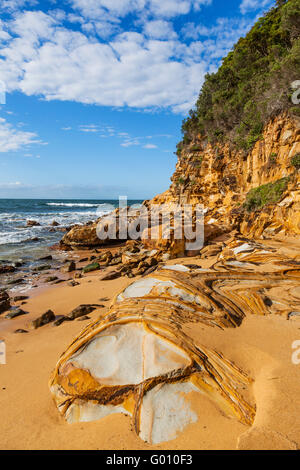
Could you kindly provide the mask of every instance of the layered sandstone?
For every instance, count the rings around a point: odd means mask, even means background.
[[[168,204],[172,203],[189,204],[203,204],[206,213],[205,217],[206,233],[217,234],[217,227],[228,233],[231,229],[237,229],[243,234],[252,238],[285,235],[298,235],[300,231],[300,172],[292,163],[293,158],[300,153],[300,119],[284,113],[270,121],[265,127],[262,136],[248,155],[243,152],[233,149],[229,144],[212,146],[205,137],[199,135],[188,145],[184,146],[178,153],[178,160],[170,189],[152,200],[151,204]],[[243,207],[247,194],[253,189],[272,182],[287,178],[287,185],[278,201],[257,210],[248,211]]]

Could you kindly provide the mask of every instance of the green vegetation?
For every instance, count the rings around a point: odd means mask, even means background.
[[[271,153],[270,157],[270,161],[274,163],[276,162],[278,154],[277,156],[277,153],[273,153],[275,152]]]
[[[263,208],[266,204],[276,203],[280,200],[287,187],[289,180],[288,176],[284,178],[280,179],[273,183],[266,184],[256,188],[254,188],[247,194],[246,201],[244,204],[244,208],[248,211],[251,211]]]
[[[179,185],[184,185],[185,183],[185,179],[181,177],[179,178],[178,178],[176,182],[178,186]]]
[[[300,154],[298,154],[294,156],[291,161],[292,165],[297,169],[300,169]]]
[[[300,0],[277,0],[277,5],[261,18],[257,22],[245,38],[241,38],[223,62],[217,73],[207,75],[195,107],[182,125],[183,137],[182,145],[188,145],[197,133],[204,135],[213,143],[220,143],[229,142],[233,146],[248,152],[261,136],[264,125],[269,119],[284,110],[288,110],[292,113],[300,114],[300,106],[295,106],[291,100],[292,91],[291,83],[299,78],[300,62]]]

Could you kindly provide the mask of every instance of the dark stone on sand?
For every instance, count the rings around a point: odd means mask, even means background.
[[[35,320],[33,321],[32,322],[32,326],[35,330],[36,329],[45,325],[51,322],[55,321],[55,315],[52,310],[49,310]]]
[[[54,320],[53,326],[59,326],[66,321],[70,321],[72,320],[68,317],[64,315],[59,315],[55,317],[55,322]]]
[[[21,295],[19,296],[17,296],[13,298],[14,302],[24,301],[25,300],[29,299],[29,296],[25,296]]]
[[[10,299],[8,294],[5,290],[1,290],[0,293],[0,314],[8,310],[9,310],[10,306]]]
[[[83,316],[85,316],[89,314],[94,311],[97,307],[87,304],[82,304],[76,308],[69,314],[69,318],[70,318],[73,320]]]
[[[37,260],[39,261],[48,261],[53,260],[53,259],[52,255],[47,255],[49,256],[42,257]]]
[[[5,316],[6,319],[13,319],[20,316],[27,314],[29,312],[26,312],[21,309],[17,309],[13,310],[9,313],[6,315]]]
[[[66,265],[62,267],[61,271],[67,273],[72,272],[76,270],[76,265],[74,261],[71,261],[66,264]]]
[[[53,282],[59,279],[58,278],[57,276],[51,276],[45,279],[45,281],[46,283]]]
[[[83,268],[83,273],[87,273],[95,271],[101,269],[101,267],[99,263],[93,263],[91,264],[90,264]]]
[[[6,283],[9,285],[15,285],[20,284],[26,281],[25,280],[24,278],[18,278],[13,280],[12,280]]]
[[[35,267],[31,270],[34,272],[39,272],[51,269],[51,265],[42,265],[40,266]]]
[[[14,331],[15,334],[19,334],[17,333],[23,334],[28,333],[28,331],[23,329],[18,329]]]
[[[104,274],[100,279],[100,281],[104,281],[113,280],[118,278],[121,277],[121,273],[118,271],[112,271],[112,272]]]
[[[72,280],[68,282],[68,285],[72,287],[74,287],[80,285],[80,283],[74,280]]]

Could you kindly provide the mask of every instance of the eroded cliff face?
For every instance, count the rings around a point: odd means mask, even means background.
[[[183,147],[178,153],[178,161],[175,172],[171,179],[172,183],[170,189],[152,200],[151,204],[158,204],[175,202],[185,204],[203,204],[206,211],[205,222],[207,231],[213,233],[212,227],[223,227],[225,232],[236,228],[244,235],[252,237],[264,237],[286,235],[296,235],[300,233],[300,172],[298,167],[292,164],[293,159],[300,153],[300,119],[291,117],[287,114],[282,114],[269,122],[264,129],[262,139],[257,142],[251,152],[247,156],[240,151],[232,150],[229,145],[219,146],[212,146],[204,137],[197,136],[192,143]],[[271,183],[275,183],[283,179],[283,188],[278,193],[276,202],[258,208],[246,209],[244,205],[248,193],[255,188]]]

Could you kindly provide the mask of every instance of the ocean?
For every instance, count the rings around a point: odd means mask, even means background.
[[[0,199],[0,262],[12,262],[21,261],[24,263],[30,263],[48,252],[50,246],[60,241],[64,233],[58,230],[76,224],[83,224],[95,220],[103,215],[107,214],[119,205],[119,201],[115,200],[100,200],[32,199]],[[27,220],[32,220],[37,222],[40,226],[28,227]],[[139,200],[130,200],[127,205],[139,205],[143,202]],[[52,223],[57,222],[59,226],[53,228]]]

